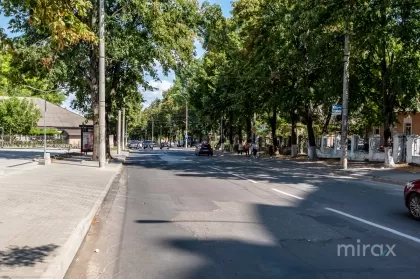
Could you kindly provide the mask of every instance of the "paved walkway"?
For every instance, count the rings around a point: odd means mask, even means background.
[[[62,278],[79,247],[114,178],[121,169],[121,162],[110,163],[106,168],[102,169],[75,160],[71,161],[59,161],[47,166],[39,166],[17,174],[4,175],[0,179],[0,278]],[[125,156],[120,156],[121,160]]]

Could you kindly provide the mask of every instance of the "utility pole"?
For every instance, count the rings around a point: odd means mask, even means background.
[[[121,139],[122,145],[122,150],[125,150],[125,132],[126,134],[125,127],[125,107],[123,107],[122,114],[123,114],[122,119],[122,130],[121,134],[123,135],[121,135],[122,141]]]
[[[104,34],[105,32],[105,7],[104,0],[100,0],[99,3],[100,7],[99,8],[99,134],[100,141],[99,148],[99,168],[105,167],[106,157],[106,143],[105,136],[106,138],[105,123],[105,40]]]
[[[188,102],[187,98],[185,98],[186,104],[186,131],[185,144],[185,148],[188,148]]]
[[[160,125],[160,130],[159,141],[160,145],[162,141],[161,142],[162,132],[162,125]]]
[[[117,153],[120,154],[121,152],[121,110],[118,110],[118,117],[117,134],[117,144],[118,142],[117,149]]]
[[[342,154],[341,161],[341,166],[343,169],[347,169],[347,142],[348,120],[348,107],[349,85],[349,61],[350,53],[349,30],[349,20],[347,15],[345,26],[345,32],[344,55],[344,63],[343,84],[343,88],[342,119],[341,143]]]

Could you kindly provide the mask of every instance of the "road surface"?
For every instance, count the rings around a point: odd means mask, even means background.
[[[189,151],[170,150],[137,151],[130,156],[120,178],[113,186],[97,219],[67,274],[66,278],[172,278],[176,279],[231,278],[420,278],[420,223],[410,218],[403,204],[402,187],[334,176],[325,171],[278,160],[254,161],[241,157],[224,156],[198,157]]]

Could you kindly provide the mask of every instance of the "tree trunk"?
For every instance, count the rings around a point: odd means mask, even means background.
[[[308,115],[307,120],[307,128],[309,145],[308,148],[308,156],[311,161],[315,160],[317,156],[316,153],[316,145],[314,132],[313,127],[313,120],[312,115]]]
[[[247,141],[252,138],[251,123],[251,119],[252,118],[248,117],[246,119],[246,127],[247,139],[246,139]]]
[[[238,126],[238,137],[240,142],[244,141],[243,140],[242,131],[242,127],[240,126]]]
[[[112,159],[110,144],[109,138],[111,134],[110,127],[110,111],[109,106],[106,106],[106,111],[107,109],[106,116],[106,158]]]
[[[233,137],[233,112],[229,112],[229,137],[230,147],[230,151],[233,151],[233,144],[234,146]]]
[[[382,42],[381,51],[381,88],[383,99],[383,108],[384,130],[384,157],[385,158],[384,163],[385,167],[395,167],[395,164],[393,160],[392,154],[390,154],[389,140],[392,136],[391,132],[391,128],[393,117],[393,100],[388,88],[388,71],[386,59],[386,46],[385,42]]]
[[[276,137],[277,119],[277,109],[274,105],[273,109],[273,113],[271,121],[271,131],[272,137],[273,151],[276,152]]]
[[[296,132],[297,126],[297,117],[295,113],[293,111],[291,114],[292,125],[291,138],[291,155],[292,157],[296,157],[297,155],[297,130]]]
[[[330,113],[329,113],[324,124],[322,129],[322,133],[321,133],[322,135],[327,134],[328,134],[328,130],[329,124],[330,123],[332,114]]]

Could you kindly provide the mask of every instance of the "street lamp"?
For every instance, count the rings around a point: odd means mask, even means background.
[[[180,93],[171,95],[172,97],[175,96],[181,96],[185,99],[186,107],[186,137],[185,148],[188,148],[188,100],[186,96],[182,94],[178,94]]]
[[[46,99],[46,95],[47,93],[60,91],[60,89],[52,90],[47,90],[49,91],[39,89],[37,88],[31,87],[33,86],[23,85],[28,88],[36,91],[43,92],[44,94],[44,163],[47,158],[46,157],[46,104],[47,100]]]

